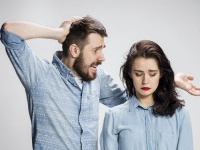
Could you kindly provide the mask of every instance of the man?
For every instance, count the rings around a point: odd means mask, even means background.
[[[127,99],[125,89],[120,89],[110,76],[105,73],[99,65],[105,60],[103,53],[103,49],[105,46],[104,39],[107,35],[105,27],[98,21],[88,16],[82,18],[78,17],[74,17],[65,22],[58,28],[51,28],[28,22],[14,22],[6,23],[2,26],[1,33],[1,41],[5,46],[7,54],[15,69],[17,74],[25,89],[28,101],[29,110],[32,126],[32,135],[33,149],[38,150],[42,149],[47,150],[96,150],[98,141],[98,118],[99,102],[109,107],[113,107],[126,101]],[[34,38],[46,38],[58,40],[62,45],[64,51],[55,53],[52,63],[42,60],[33,54],[25,41]],[[177,81],[177,86],[186,90],[190,93],[195,95],[199,95],[199,89],[193,86],[190,82],[191,78],[185,75],[181,74],[176,77]]]

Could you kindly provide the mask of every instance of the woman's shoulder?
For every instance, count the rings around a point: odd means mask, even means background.
[[[115,114],[116,114],[128,111],[129,109],[129,101],[128,99],[125,103],[118,105],[108,109],[108,112]]]
[[[182,106],[181,108],[176,109],[175,116],[182,120],[183,118],[188,117],[189,117],[189,112],[186,106]]]

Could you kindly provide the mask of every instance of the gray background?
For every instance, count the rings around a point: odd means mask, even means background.
[[[200,31],[200,1],[196,0],[138,0],[127,1],[105,0],[98,1],[94,0],[87,0],[81,1],[75,0],[71,1],[67,0],[42,0],[38,1],[22,0],[15,1],[11,0],[1,0],[0,5],[0,24],[7,21],[20,20],[25,20],[53,27],[58,27],[63,21],[73,16],[81,16],[90,15],[101,21],[107,29],[109,36],[106,40],[106,45],[105,54],[106,60],[103,65],[107,71],[113,76],[120,85],[122,85],[119,76],[119,69],[124,59],[126,53],[134,42],[143,39],[149,39],[158,43],[163,49],[171,61],[172,66],[175,72],[183,72],[191,74],[195,77],[194,83],[200,86],[200,61],[199,57]],[[31,124],[28,114],[26,98],[24,90],[11,65],[5,52],[2,44],[0,42],[0,150],[31,150]],[[200,120],[199,116],[200,112],[200,97],[192,96],[182,90],[178,90],[180,95],[185,101],[191,117],[194,139],[194,150],[200,149],[199,138],[200,140]],[[61,45],[57,41],[38,39],[28,41],[30,46],[40,58],[45,58],[51,61],[54,51],[61,49]],[[100,104],[100,119],[99,132],[101,129],[104,115],[105,107]]]

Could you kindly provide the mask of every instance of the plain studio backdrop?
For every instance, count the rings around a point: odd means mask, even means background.
[[[122,84],[119,75],[119,69],[124,60],[124,57],[133,43],[139,40],[148,39],[155,41],[161,46],[167,55],[170,61],[175,73],[180,72],[191,74],[195,77],[194,84],[200,86],[200,49],[199,45],[200,41],[200,1],[196,0],[134,0],[130,1],[100,0],[102,1],[88,0],[81,1],[75,0],[71,1],[67,0],[42,0],[38,1],[22,0],[15,1],[11,0],[1,0],[0,5],[0,25],[7,21],[21,20],[33,22],[52,27],[59,27],[62,21],[69,19],[72,16],[82,16],[89,15],[101,21],[105,26],[109,36],[105,39],[106,47],[104,50],[106,60],[102,65],[113,77],[122,87]],[[3,45],[0,42],[0,150],[31,150],[31,125],[29,117],[26,98],[25,91],[18,78],[7,56]],[[200,149],[200,120],[199,116],[200,112],[200,97],[190,95],[182,90],[178,90],[181,98],[185,100],[186,106],[189,111],[191,118],[193,130],[194,150]],[[56,41],[43,39],[28,40],[29,45],[38,56],[43,59],[52,60],[52,56],[56,50],[61,50],[61,45]],[[100,117],[99,128],[100,132],[106,107],[100,104],[100,109],[99,113]]]

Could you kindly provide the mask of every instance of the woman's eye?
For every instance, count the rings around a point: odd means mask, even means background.
[[[152,77],[156,75],[156,73],[151,74],[149,75],[152,76]]]
[[[135,73],[136,76],[142,76],[142,74],[140,73]]]

